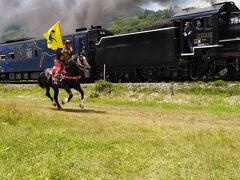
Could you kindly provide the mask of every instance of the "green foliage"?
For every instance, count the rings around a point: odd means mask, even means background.
[[[19,27],[17,27],[13,26],[13,27],[7,29],[1,38],[2,41],[4,42],[9,40],[13,40],[21,38],[26,37],[26,32]]]
[[[173,87],[168,83],[164,83],[161,85],[155,85],[133,84],[129,84],[124,85],[120,84],[114,84],[111,93],[101,93],[93,91],[90,97],[95,97],[95,99],[89,99],[90,102],[105,104],[109,104],[119,106],[147,107],[167,109],[176,109],[183,110],[188,109],[193,111],[212,112],[224,112],[228,113],[233,112],[240,112],[239,108],[240,96],[240,84],[237,82],[222,82],[223,86],[215,86],[213,82],[206,83],[199,81],[200,82],[182,83],[172,83]]]
[[[99,93],[103,92],[110,93],[113,89],[113,84],[110,82],[102,80],[98,80],[100,81],[95,82],[95,91],[97,92],[101,92]]]
[[[115,97],[115,96],[119,96],[123,94],[125,92],[129,90],[121,84],[114,84],[110,82],[102,80],[100,80],[95,82],[94,88],[88,90],[92,93],[90,93],[90,98],[97,98],[102,96],[103,97],[111,95]]]
[[[118,34],[120,34],[132,32],[136,32],[140,30],[144,29],[151,26],[155,26],[156,25],[169,23],[170,11],[168,10],[159,11],[155,12],[154,11],[144,10],[144,11],[136,15],[130,16],[119,17],[112,21],[110,25],[110,29],[113,33]]]
[[[240,138],[239,134],[240,110],[239,96],[235,97],[236,103],[223,101],[227,98],[221,95],[209,93],[200,95],[177,92],[175,96],[171,96],[157,92],[155,87],[153,92],[162,102],[158,102],[153,98],[147,102],[145,97],[139,96],[140,101],[129,103],[128,98],[136,97],[143,94],[149,94],[151,87],[132,92],[133,88],[113,84],[113,93],[98,97],[94,103],[89,103],[89,91],[94,90],[95,86],[83,87],[86,94],[86,109],[82,110],[78,108],[79,101],[73,101],[65,106],[61,112],[53,107],[41,88],[35,87],[22,89],[11,86],[0,86],[0,90],[7,87],[6,92],[0,91],[0,176],[4,179],[239,179],[240,157]],[[65,91],[60,91],[60,97],[66,96]],[[192,87],[200,84],[191,84]],[[154,109],[150,106],[155,103]],[[114,100],[120,104],[115,105]],[[15,118],[17,123],[12,122]],[[73,91],[74,96],[77,91]],[[117,92],[123,94],[113,94]]]
[[[97,81],[96,80],[94,87],[95,88],[91,91],[90,98],[97,98],[101,95],[99,94],[108,94],[112,92],[113,91],[113,87],[114,87],[112,83],[107,81],[101,80]]]
[[[23,116],[22,112],[19,111],[17,105],[15,103],[11,103],[8,105],[2,106],[0,110],[0,122],[9,123],[7,124],[13,125],[17,125],[19,121]]]
[[[202,95],[211,96],[221,96],[225,97],[230,96],[240,95],[240,85],[238,84],[232,84],[232,85],[228,87],[229,83],[224,81],[216,81],[205,84],[207,83],[203,84],[198,82],[199,83],[194,83],[192,87],[180,89],[175,92],[182,93],[188,95],[197,95],[204,96]],[[204,86],[201,86],[202,85]]]
[[[98,98],[100,96],[99,92],[93,91],[92,91],[90,95],[90,98]]]
[[[222,80],[216,80],[218,81],[213,81],[213,83],[212,84],[219,87],[222,86],[224,86],[230,83],[227,82]]]

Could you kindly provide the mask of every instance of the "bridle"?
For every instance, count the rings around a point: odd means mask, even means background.
[[[71,57],[69,61],[73,61],[76,66],[77,66],[80,71],[86,72],[86,69],[81,65],[74,60],[75,59],[77,59],[76,55],[75,58],[73,55],[72,59]]]
[[[75,59],[78,59],[76,58],[78,57],[74,56],[68,60],[68,63],[72,61],[73,61],[73,62],[77,67],[79,70],[84,72],[87,70],[85,68],[80,65],[80,64],[75,61]],[[70,76],[64,75],[63,78],[64,79],[77,80],[81,78],[81,76]]]

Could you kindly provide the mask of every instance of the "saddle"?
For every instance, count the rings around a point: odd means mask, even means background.
[[[58,85],[61,83],[62,83],[62,81],[64,78],[66,74],[65,66],[62,70],[59,71],[55,71],[57,70],[53,67],[50,72],[52,79],[53,84]]]

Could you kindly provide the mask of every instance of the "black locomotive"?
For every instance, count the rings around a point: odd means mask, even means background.
[[[172,24],[170,27],[115,36],[103,37],[97,45],[97,59],[96,57],[97,66],[100,72],[100,78],[104,75],[111,81],[142,81],[185,80],[210,79],[214,79],[218,78],[230,80],[240,80],[240,73],[239,69],[240,65],[240,11],[233,2],[223,2],[225,3],[213,4],[210,7],[198,9],[188,9],[176,14],[172,17]],[[190,24],[191,33],[187,40],[184,35],[185,24]],[[201,30],[197,29],[198,24],[202,25]],[[191,47],[188,46],[191,42]]]
[[[110,32],[99,27],[88,29],[81,29],[77,32],[63,37],[63,39],[71,39],[75,53],[85,51],[90,65],[93,67],[89,77],[84,78],[88,81],[93,81],[97,79],[105,78],[110,81],[117,82],[139,82],[152,81],[156,82],[173,80],[176,81],[206,79],[215,79],[236,80],[240,80],[240,9],[232,2],[223,2],[225,3],[213,4],[210,7],[197,9],[186,9],[174,15],[171,20],[171,25],[167,27],[133,33],[118,35],[113,36]],[[10,42],[0,45],[0,79],[5,80],[26,80],[37,79],[37,74],[49,67],[53,65],[52,59],[53,51],[47,49],[45,40],[28,39],[28,41]],[[188,25],[191,32],[186,37],[186,26]]]

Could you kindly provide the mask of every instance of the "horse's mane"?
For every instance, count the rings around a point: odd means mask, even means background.
[[[72,57],[67,61],[66,66],[71,65],[74,63],[75,64],[76,63],[77,55],[72,55]]]
[[[74,55],[67,61],[66,66],[66,70],[67,74],[72,75],[76,74],[74,75],[76,75],[80,73],[79,70],[79,68],[77,62],[77,55]]]

